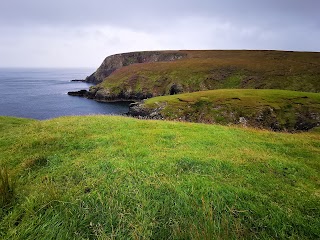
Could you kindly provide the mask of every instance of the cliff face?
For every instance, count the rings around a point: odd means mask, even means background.
[[[98,69],[92,75],[88,76],[85,80],[86,82],[95,83],[100,83],[113,72],[125,66],[128,66],[132,64],[142,63],[159,62],[164,62],[173,61],[187,57],[187,54],[179,51],[148,51],[146,52],[135,52],[119,54],[113,55],[106,58]]]

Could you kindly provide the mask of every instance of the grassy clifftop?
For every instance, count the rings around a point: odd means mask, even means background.
[[[158,119],[179,120],[194,122],[228,124],[239,124],[279,131],[280,130],[290,131],[299,130],[308,130],[320,125],[320,94],[314,93],[280,90],[231,89],[216,90],[204,91],[152,98],[131,107],[129,114],[136,115],[145,116]]]
[[[1,205],[0,216],[0,239],[6,239],[233,239],[319,239],[320,211],[319,203],[320,149],[320,133],[289,134],[247,129],[200,124],[157,121],[145,121],[121,117],[91,116],[89,117],[66,117],[43,121],[37,121],[0,117],[0,165],[8,170],[9,178],[16,184],[9,184],[14,193],[6,203]]]
[[[177,51],[184,57],[174,59],[174,61],[156,62],[158,61],[133,64],[119,68],[109,76],[105,78],[101,84],[91,89],[89,96],[101,101],[107,101],[119,99],[140,99],[153,96],[167,95],[173,93],[190,92],[217,89],[240,89],[244,88],[259,89],[280,89],[311,92],[320,92],[320,53],[306,52],[262,51],[210,51]]]

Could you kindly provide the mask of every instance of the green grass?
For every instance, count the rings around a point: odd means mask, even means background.
[[[320,191],[319,184],[320,136],[318,131],[296,134],[277,133],[265,131],[213,125],[159,121],[145,121],[123,117],[90,116],[86,117],[65,117],[43,121],[26,120],[0,117],[0,163],[7,168],[10,176],[15,182],[15,197],[9,206],[0,209],[0,239],[289,239],[320,239],[320,208],[319,203]]]
[[[10,181],[7,168],[3,168],[0,168],[0,207],[3,208],[7,207],[13,200],[14,196],[14,188],[12,182]]]
[[[184,120],[194,122],[229,124],[239,124],[239,118],[245,118],[247,125],[255,127],[270,128],[276,123],[277,127],[273,130],[281,130],[290,131],[299,130],[299,122],[303,122],[306,127],[306,129],[302,128],[300,130],[307,130],[307,124],[311,126],[315,126],[319,124],[320,112],[320,94],[314,93],[281,90],[249,89],[223,89],[219,90],[204,91],[167,96],[156,97],[144,101],[143,106],[151,111],[162,106],[160,113],[165,119],[174,120]]]
[[[99,86],[109,89],[113,93],[117,94],[122,91],[125,92],[137,92],[151,93],[155,96],[169,95],[170,88],[174,83],[183,86],[184,92],[190,92],[217,89],[233,88],[242,89],[279,89],[312,92],[320,92],[320,53],[305,52],[263,51],[179,51],[187,54],[187,58],[171,62],[159,62],[139,64],[135,64],[120,68],[104,80]]]

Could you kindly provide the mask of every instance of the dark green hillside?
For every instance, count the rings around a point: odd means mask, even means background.
[[[320,92],[320,53],[306,52],[264,51],[213,51],[172,51],[172,57],[167,61],[153,61],[147,58],[148,62],[135,62],[125,67],[123,59],[117,69],[113,68],[113,72],[108,75],[100,85],[92,88],[87,97],[102,101],[122,100],[131,99],[135,100],[146,98],[153,96],[168,95],[173,93],[190,92],[217,89],[279,89],[309,92]],[[113,62],[110,63],[104,62],[97,71],[97,73],[103,72],[103,69],[109,69]],[[168,57],[169,52],[163,52]],[[139,56],[143,56],[144,52],[141,52]]]
[[[320,185],[320,136],[318,132],[290,134],[212,125],[158,121],[146,121],[122,117],[93,116],[87,117],[66,117],[43,121],[35,121],[0,117],[0,187],[1,197],[0,220],[0,239],[47,239],[252,239],[320,239],[320,234]],[[6,171],[9,177],[7,182]]]
[[[284,131],[307,130],[320,126],[320,94],[294,91],[280,90],[228,89],[213,90],[167,96],[157,97],[146,100],[142,103],[133,105],[130,109],[129,114],[136,116],[145,116],[151,118],[173,120],[178,120],[207,123],[216,123],[225,125],[234,124],[239,124],[254,127],[265,128],[278,131],[280,130]]]

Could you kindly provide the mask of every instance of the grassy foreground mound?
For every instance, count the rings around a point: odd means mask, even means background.
[[[292,134],[278,133],[258,130],[202,124],[144,120],[121,117],[91,116],[89,117],[66,117],[43,121],[37,121],[4,117],[0,118],[0,165],[8,171],[10,188],[14,194],[1,206],[0,219],[0,239],[235,239],[319,239],[320,235],[320,187],[320,132]],[[1,180],[0,189],[5,189]]]
[[[296,130],[308,130],[320,125],[320,94],[303,92],[279,90],[264,90],[246,89],[226,90],[219,90],[203,91],[191,93],[157,97],[146,100],[141,104],[134,104],[129,113],[133,115],[146,115],[151,118],[161,118],[172,120],[181,120],[193,122],[228,124],[240,124],[250,126],[275,130],[295,131]]]
[[[84,96],[101,101],[126,100],[136,100],[159,96],[185,92],[191,92],[218,89],[279,89],[312,92],[320,92],[320,53],[314,52],[259,51],[231,50],[184,51],[172,51],[172,61],[152,61],[142,62],[147,59],[149,52],[141,52],[122,54],[108,57],[103,63],[94,74],[103,73],[107,74],[102,83],[90,89]],[[130,56],[136,55],[141,57],[140,61],[136,59],[132,60]],[[170,57],[170,52],[158,52],[158,54],[166,54]],[[106,60],[116,58],[116,63]],[[143,55],[147,55],[145,60]],[[110,73],[110,69],[115,70]],[[120,62],[119,56],[122,57]],[[182,57],[175,57],[178,55]]]

